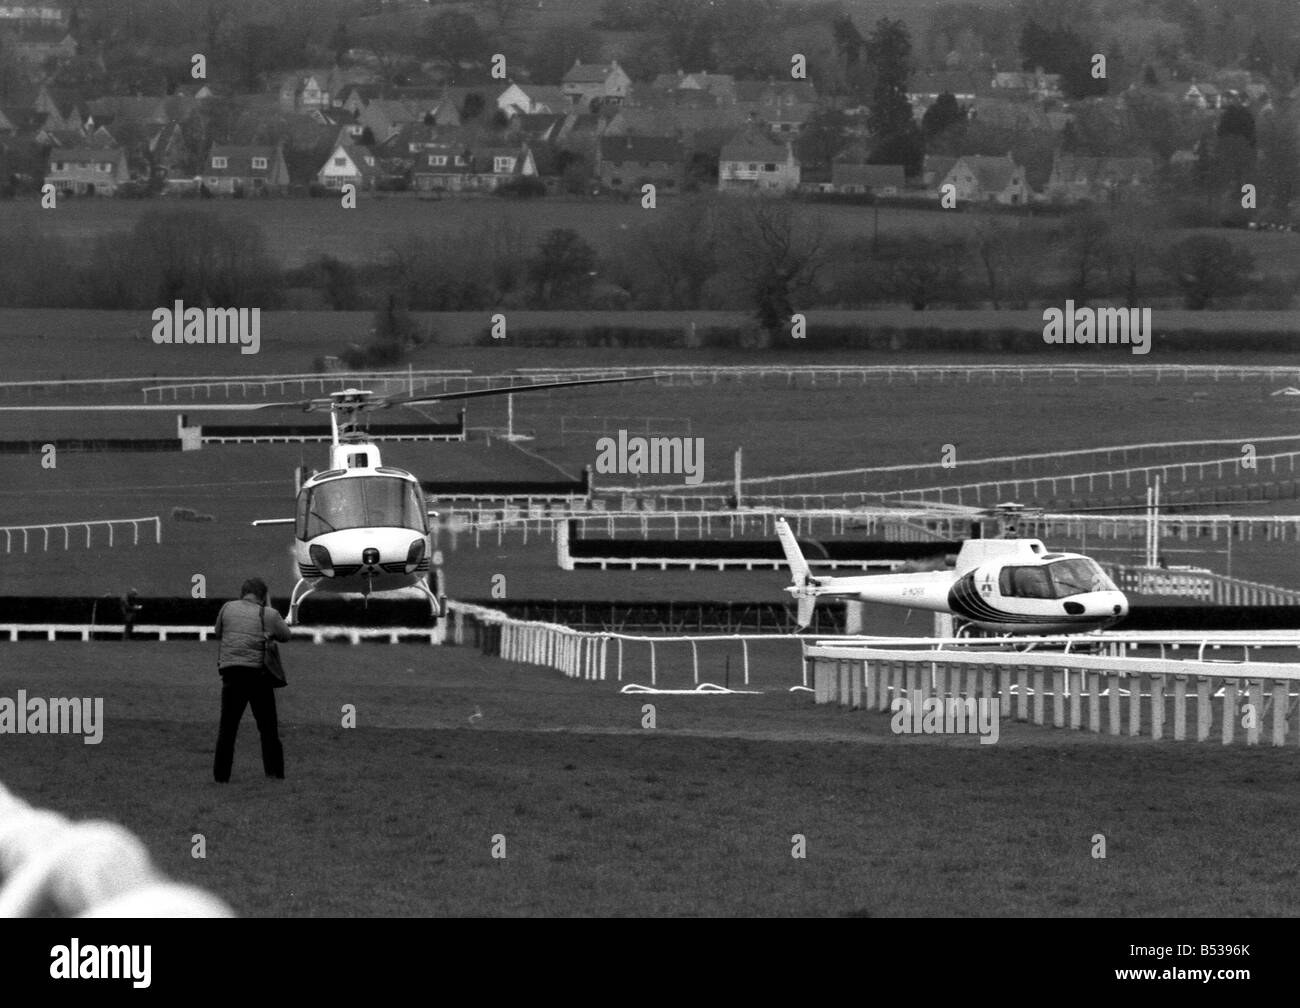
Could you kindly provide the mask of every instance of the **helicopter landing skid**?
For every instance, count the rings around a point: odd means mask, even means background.
[[[313,592],[316,586],[304,578],[300,578],[296,584],[291,594],[289,613],[286,621],[287,625],[292,626],[297,624],[299,607],[305,598]]]

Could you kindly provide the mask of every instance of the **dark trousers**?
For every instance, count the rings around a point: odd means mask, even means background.
[[[220,724],[213,770],[215,782],[226,782],[230,779],[236,737],[245,707],[250,705],[260,735],[262,756],[265,773],[270,777],[283,778],[284,772],[282,745],[278,736],[278,725],[274,692],[266,680],[264,670],[245,667],[230,666],[220,670],[223,680]]]

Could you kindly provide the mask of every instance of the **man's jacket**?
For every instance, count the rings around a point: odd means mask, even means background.
[[[225,604],[219,613],[214,626],[215,636],[220,641],[218,667],[237,666],[260,668],[264,665],[265,641],[267,636],[279,641],[290,641],[291,633],[286,623],[275,609],[261,606],[250,598],[243,598]]]

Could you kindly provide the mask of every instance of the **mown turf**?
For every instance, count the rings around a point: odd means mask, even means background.
[[[292,646],[287,660],[293,685],[280,695],[288,780],[262,778],[252,718],[246,717],[230,786],[209,783],[218,686],[209,645],[18,644],[0,649],[0,695],[104,696],[107,727],[98,747],[70,737],[1,735],[4,783],[28,800],[75,817],[110,817],[136,830],[171,877],[205,886],[245,915],[735,915],[1293,915],[1299,842],[1288,825],[1300,811],[1293,751],[1103,739],[1078,733],[1007,724],[998,745],[981,747],[972,739],[903,738],[889,733],[887,716],[816,708],[807,694],[786,692],[798,669],[771,673],[764,695],[720,698],[619,696],[611,684],[586,683],[456,650],[398,647]],[[339,726],[344,703],[356,704],[357,728]],[[656,705],[656,730],[641,729],[645,703]],[[207,859],[190,857],[195,832],[206,838]],[[807,858],[791,857],[793,835],[805,837]],[[1106,859],[1091,857],[1096,833],[1106,836]],[[505,859],[490,856],[497,835],[505,837]]]
[[[631,386],[516,397],[515,429],[537,432],[527,450],[574,473],[595,462],[597,434],[560,438],[564,417],[603,415],[611,432],[651,417],[669,417],[704,441],[704,479],[729,479],[734,449],[743,445],[746,476],[939,461],[945,444],[953,444],[958,460],[1129,443],[1204,438],[1251,438],[1295,433],[1295,407],[1267,382],[1155,382],[1148,380],[938,383],[812,388],[773,380],[688,387]],[[147,596],[187,594],[194,573],[206,575],[211,595],[233,592],[252,569],[271,579],[274,592],[287,595],[293,573],[285,528],[250,529],[250,520],[291,514],[293,466],[323,467],[323,445],[213,448],[182,454],[59,454],[57,469],[42,468],[38,454],[0,456],[0,526],[160,514],[165,518],[162,546],[70,552],[11,554],[0,571],[0,594],[102,594],[134,586]],[[747,599],[779,598],[785,575],[771,572],[716,574],[558,572],[551,540],[487,534],[474,546],[472,536],[442,537],[451,595],[486,598],[497,574],[506,576],[507,597]],[[478,442],[466,446],[402,445],[385,449],[385,459],[428,479],[537,478],[550,467],[535,457]],[[176,419],[165,412],[115,421],[64,419],[56,425],[32,415],[7,420],[10,437],[39,438],[91,433],[172,436]],[[1267,583],[1294,584],[1294,543],[1234,542],[1231,574]],[[1171,563],[1203,563],[1227,571],[1223,542],[1166,542]],[[1106,560],[1129,563],[1141,553],[1142,538],[1098,543],[1095,536],[1085,543],[1053,542],[1053,546],[1094,548]],[[505,426],[504,403],[470,405],[471,425]],[[173,507],[189,507],[215,518],[206,525],[170,521]],[[634,485],[636,476],[597,473],[596,486]],[[1080,503],[1112,503],[1102,481],[1092,495],[1080,484]],[[805,491],[844,490],[843,479],[803,485]],[[511,362],[543,365],[538,353],[522,350]],[[1299,505],[1290,499],[1270,505],[1275,513],[1294,513]],[[1264,480],[1292,478],[1288,469],[1258,472]],[[673,478],[642,477],[640,483],[673,482]],[[952,470],[949,482],[965,481],[963,470]],[[202,415],[186,407],[193,423]]]

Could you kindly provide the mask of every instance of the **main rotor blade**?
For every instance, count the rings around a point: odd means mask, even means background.
[[[374,406],[378,408],[388,408],[394,406],[416,405],[440,401],[505,395],[560,388],[617,383],[644,381],[667,376],[658,373],[638,376],[588,379],[494,387],[484,389],[426,395],[389,396],[375,402]]]
[[[197,403],[151,404],[111,404],[5,406],[0,404],[0,412],[79,412],[102,411],[135,412],[140,411],[157,411],[197,413],[212,411],[253,411],[280,408],[291,408],[306,409],[310,401],[252,404],[203,404]]]

